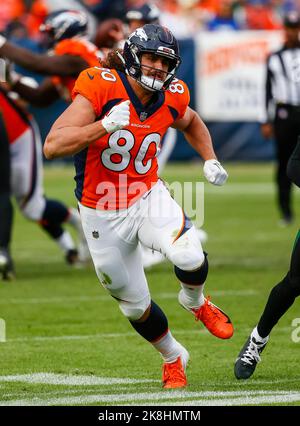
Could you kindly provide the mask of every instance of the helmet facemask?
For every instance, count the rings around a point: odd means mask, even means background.
[[[142,50],[132,43],[128,41],[128,45],[132,58],[131,65],[128,67],[123,58],[119,53],[120,58],[125,65],[126,73],[137,81],[140,85],[146,89],[154,92],[157,91],[163,91],[167,90],[171,82],[175,77],[176,72],[181,62],[180,58],[170,49],[163,47],[159,48],[155,51],[151,50]],[[156,55],[167,59],[169,64],[167,72],[147,65],[142,65],[142,55],[147,53]],[[155,71],[153,76],[145,74],[149,73],[144,73],[143,70],[151,70]],[[154,75],[158,73],[158,76]]]

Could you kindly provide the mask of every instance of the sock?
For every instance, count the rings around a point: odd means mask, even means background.
[[[256,342],[261,343],[266,343],[268,341],[269,337],[270,336],[268,336],[264,338],[260,336],[258,332],[257,327],[255,327],[252,332],[250,336],[254,338]]]
[[[156,341],[150,343],[154,346],[154,347],[161,355],[165,363],[171,363],[175,361],[180,355],[182,351],[181,350],[182,346],[176,340],[172,335],[170,331],[168,329],[167,335],[166,333],[163,337]]]
[[[73,240],[69,232],[68,231],[64,231],[60,237],[56,239],[57,242],[60,247],[66,252],[70,250],[74,250],[75,249],[75,245]]]
[[[203,292],[204,286],[204,284],[195,286],[188,285],[183,283],[181,283],[182,293],[182,301],[187,307],[192,308],[197,308],[203,305],[205,301],[204,298]]]

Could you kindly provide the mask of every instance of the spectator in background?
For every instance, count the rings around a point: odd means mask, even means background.
[[[207,29],[211,31],[216,31],[214,30],[223,31],[234,30],[234,31],[239,29],[239,26],[234,17],[233,13],[233,9],[232,0],[220,0],[217,8],[217,12],[214,18],[210,20],[207,24]]]
[[[163,0],[158,4],[161,8],[161,12],[160,19],[161,24],[171,30],[175,36],[177,38],[181,39],[193,37],[193,36],[201,27],[201,15],[197,11],[196,6],[198,2],[197,0],[188,0],[184,1],[180,0]]]
[[[285,42],[282,48],[278,51],[273,53],[268,57],[267,64],[266,93],[266,113],[265,120],[261,127],[262,134],[267,139],[272,137],[274,132],[277,150],[277,174],[276,178],[278,190],[278,202],[282,218],[280,223],[285,226],[293,221],[293,214],[291,204],[291,182],[286,173],[287,164],[292,152],[295,147],[297,142],[297,138],[300,133],[300,43],[299,39],[300,29],[300,17],[295,11],[286,16],[284,22]],[[275,118],[272,113],[275,107]]]
[[[280,16],[277,15],[275,10],[270,3],[269,0],[249,0],[242,3],[242,8],[239,13],[240,24],[243,29],[256,30],[276,30],[282,28],[282,22]]]

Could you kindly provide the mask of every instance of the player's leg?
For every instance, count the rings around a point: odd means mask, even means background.
[[[142,243],[149,247],[162,252],[173,264],[175,273],[181,284],[181,290],[179,293],[179,300],[180,304],[192,313],[197,319],[201,320],[211,333],[220,338],[230,338],[233,333],[233,328],[228,316],[203,296],[203,292],[204,286],[208,272],[208,264],[207,255],[203,252],[202,247],[195,228],[190,221],[185,215],[181,207],[174,201],[165,187],[161,182],[158,182],[151,191],[150,195],[141,202],[144,206],[144,218],[143,223],[139,230],[139,238]]]
[[[14,272],[13,263],[10,254],[10,245],[13,216],[13,210],[10,198],[10,166],[9,143],[4,124],[0,113],[0,276],[4,279],[12,279],[14,276]]]
[[[35,138],[36,134],[30,127],[15,143],[11,145],[11,182],[12,192],[16,199],[22,213],[26,218],[38,223],[57,244],[63,251],[68,262],[72,263],[78,259],[77,250],[74,242],[69,232],[61,226],[70,217],[70,211],[65,205],[58,201],[45,198],[43,192],[42,154],[40,141]]]
[[[83,262],[90,260],[90,256],[82,227],[79,213],[77,209],[67,206],[59,200],[51,200],[46,197],[46,206],[40,223],[44,230],[55,240],[65,253],[66,261],[71,264],[78,261]],[[42,145],[40,133],[37,123],[32,118],[31,122],[38,159],[37,166],[39,181],[39,186],[43,191],[43,173],[42,150]],[[69,232],[63,227],[67,223],[75,229],[77,236],[77,249]]]
[[[300,296],[300,232],[299,230],[295,241],[291,259],[290,270],[281,282],[274,286],[270,293],[269,297],[262,315],[257,326],[253,330],[239,354],[235,364],[235,374],[238,379],[248,379],[254,372],[257,364],[260,360],[260,355],[267,343],[271,332],[273,328],[294,302],[296,297]]]
[[[125,219],[110,215],[109,212],[99,212],[80,205],[80,213],[83,227],[98,278],[100,282],[109,293],[117,300],[120,310],[130,322],[133,328],[159,352],[164,361],[164,374],[163,379],[165,388],[186,386],[186,379],[184,370],[188,360],[188,354],[186,350],[172,335],[168,327],[168,321],[163,311],[151,298],[143,268],[140,247],[135,233],[138,227],[138,211]]]
[[[291,203],[291,192],[292,188],[291,181],[287,175],[287,167],[288,161],[297,141],[297,133],[295,133],[292,123],[288,120],[278,118],[275,122],[274,128],[276,141],[277,161],[276,179],[278,190],[278,203],[282,218],[280,224],[285,225],[289,224],[293,219],[293,213]]]

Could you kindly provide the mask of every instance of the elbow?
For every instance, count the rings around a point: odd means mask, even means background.
[[[51,137],[48,136],[46,139],[43,149],[43,152],[47,160],[51,160],[57,157],[56,156],[53,140],[51,143]]]

